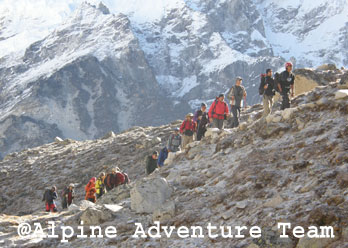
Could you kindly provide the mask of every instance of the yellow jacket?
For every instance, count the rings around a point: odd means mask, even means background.
[[[100,178],[100,176],[97,180],[95,186],[97,195],[98,194],[100,194],[102,189],[104,188],[104,178]]]

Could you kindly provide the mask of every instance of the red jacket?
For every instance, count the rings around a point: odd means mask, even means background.
[[[224,101],[222,102],[218,101],[220,100],[215,100],[212,104],[210,108],[208,113],[209,117],[209,118],[220,119],[224,119],[224,114],[228,115],[229,113],[228,105]]]
[[[193,120],[190,122],[186,120],[182,123],[182,124],[180,128],[180,133],[184,133],[185,130],[190,130],[194,132],[196,128],[196,124]]]

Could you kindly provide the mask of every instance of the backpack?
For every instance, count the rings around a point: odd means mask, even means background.
[[[274,75],[274,85],[275,83],[274,87],[275,91],[279,92],[278,84],[281,84],[281,80],[280,75],[281,77],[280,73],[276,72]]]
[[[259,89],[259,95],[263,95],[265,91],[264,86],[265,84],[266,74],[261,74],[261,81]]]
[[[45,189],[42,201],[46,201],[48,199],[49,195],[49,193],[50,189]]]

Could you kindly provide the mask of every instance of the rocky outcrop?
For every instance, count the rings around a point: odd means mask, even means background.
[[[171,196],[172,190],[164,178],[158,178],[148,177],[150,178],[145,178],[136,182],[130,193],[131,203],[131,208],[138,213],[153,213],[155,210],[160,209]]]
[[[208,136],[199,142],[195,142],[173,157],[170,162],[146,178],[144,171],[144,157],[154,149],[160,148],[157,137],[164,143],[171,131],[179,122],[164,126],[143,128],[137,127],[105,139],[81,142],[77,141],[64,145],[54,143],[8,155],[0,165],[1,212],[7,215],[0,215],[0,225],[7,246],[30,247],[35,246],[59,246],[59,240],[29,239],[19,238],[13,230],[23,221],[34,222],[39,220],[43,223],[51,219],[58,225],[69,224],[76,228],[81,219],[99,224],[103,228],[113,224],[117,229],[117,237],[113,239],[86,239],[82,245],[90,247],[116,245],[122,247],[152,246],[179,247],[279,247],[283,248],[306,247],[345,247],[347,240],[348,215],[347,186],[348,103],[346,98],[334,98],[339,89],[339,83],[330,83],[293,98],[291,109],[284,111],[276,111],[266,119],[261,117],[261,105],[252,106],[243,112],[241,127],[220,131],[211,129]],[[206,226],[209,222],[216,226],[257,225],[262,229],[262,237],[255,239],[248,237],[241,239],[208,238],[200,239],[188,237],[184,240],[177,236],[177,231],[169,238],[163,236],[159,239],[136,239],[131,237],[135,231],[135,223],[141,223],[145,229],[153,226],[156,220],[168,226]],[[95,204],[84,201],[84,186],[90,178],[102,171],[107,171],[116,165],[129,174],[132,181],[130,185],[111,191]],[[70,182],[76,183],[76,196],[74,209],[48,215],[44,213],[41,199],[44,187],[55,184],[60,188]],[[332,226],[336,237],[332,239],[317,239],[297,238],[292,235],[284,239],[279,237],[277,223],[283,221],[306,228],[310,226]],[[81,241],[72,238],[69,243],[69,247],[81,247]]]

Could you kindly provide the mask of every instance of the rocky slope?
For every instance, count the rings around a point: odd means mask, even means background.
[[[179,121],[166,126],[145,128],[137,127],[116,135],[110,134],[102,139],[83,142],[68,140],[60,141],[9,155],[0,163],[1,201],[0,233],[4,246],[37,247],[84,247],[88,246],[125,247],[287,247],[347,247],[348,241],[348,159],[347,155],[348,113],[347,91],[339,88],[348,89],[347,77],[343,76],[326,86],[318,86],[313,91],[297,96],[293,101],[292,108],[285,111],[276,111],[265,119],[261,117],[261,105],[254,105],[243,113],[243,122],[238,129],[227,129],[222,132],[211,129],[202,141],[193,143],[188,149],[167,161],[167,165],[149,177],[144,177],[144,156],[161,145],[167,138],[171,128],[177,126]],[[206,226],[209,222],[216,226],[257,225],[262,228],[262,237],[257,239],[248,237],[244,239],[202,238],[179,238],[175,230],[172,237],[136,239],[131,237],[135,231],[134,223],[139,222],[146,228],[152,226],[157,219],[164,225],[185,226]],[[98,224],[104,227],[111,225],[117,226],[117,237],[110,239],[71,239],[69,243],[60,243],[58,239],[19,238],[16,233],[17,225],[25,220],[30,223],[39,222],[46,226],[49,220],[55,220],[57,233],[61,233],[59,227],[67,224],[76,227],[82,219],[87,225]],[[116,165],[129,173],[132,181],[130,186],[117,189],[105,196],[96,205],[83,202],[83,187],[89,178]],[[43,213],[41,199],[44,188],[52,184],[60,187],[71,182],[77,183],[77,204],[68,211],[48,215]],[[277,222],[288,222],[305,227],[325,225],[334,227],[336,239],[320,239],[296,238],[292,235],[286,239],[280,239],[276,226]]]
[[[11,1],[5,0],[0,5],[0,43],[0,156],[16,151],[52,142],[55,136],[80,140],[99,138],[109,131],[119,132],[135,125],[161,125],[183,117],[188,112],[197,108],[202,101],[211,102],[218,93],[227,91],[233,83],[233,78],[238,75],[243,77],[248,93],[248,105],[259,102],[257,91],[260,73],[270,66],[275,71],[281,69],[285,60],[291,59],[297,66],[316,66],[323,63],[335,63],[340,66],[347,65],[347,2],[340,0],[331,1],[321,0],[312,5],[299,1],[239,0],[235,1],[187,0],[164,1],[152,0],[145,6],[142,0],[105,0],[104,4],[94,0],[85,1],[78,0],[46,1],[18,0],[15,5]]]

